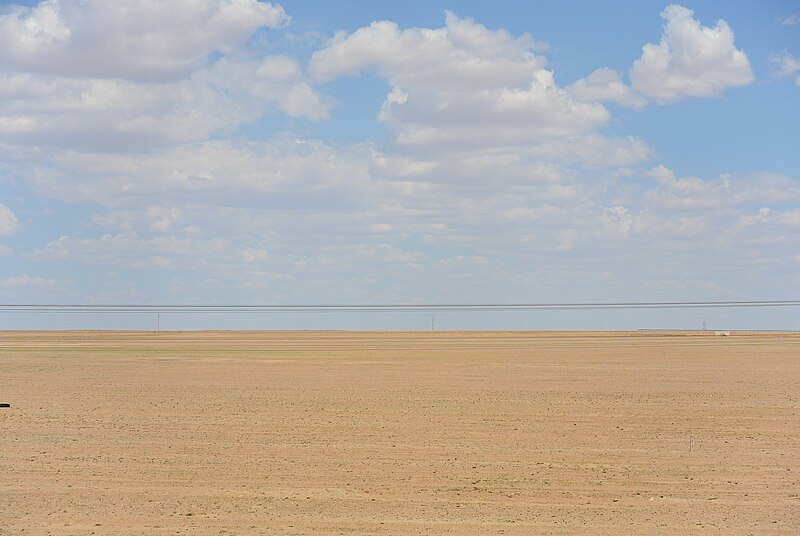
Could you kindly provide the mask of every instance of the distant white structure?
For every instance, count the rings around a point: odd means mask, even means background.
[[[715,335],[725,337],[730,336],[730,331],[714,331]]]

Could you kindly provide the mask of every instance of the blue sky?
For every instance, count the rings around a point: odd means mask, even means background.
[[[796,299],[800,279],[800,2],[468,2],[283,2],[229,1],[117,2],[64,1],[0,3],[0,303],[389,303],[690,301]],[[568,315],[451,314],[436,321],[442,328],[582,328],[699,327],[703,319],[730,328],[798,328],[800,313],[795,309]],[[166,328],[244,327],[426,328],[428,315],[271,317],[260,318],[168,317]],[[149,327],[150,317],[67,318],[3,314],[5,327]]]

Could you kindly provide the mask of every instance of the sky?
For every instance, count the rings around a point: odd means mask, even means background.
[[[643,0],[596,2],[361,1],[149,0],[52,0],[0,4],[0,303],[307,304],[714,301],[799,299],[800,289],[800,0],[696,1],[673,4]],[[799,308],[645,312],[537,313],[441,313],[435,323],[443,329],[574,329],[701,328],[800,329]],[[326,315],[165,315],[163,329],[256,328],[431,329],[428,313]],[[154,328],[152,315],[59,315],[0,313],[1,328]]]

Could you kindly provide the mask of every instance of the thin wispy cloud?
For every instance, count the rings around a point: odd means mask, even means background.
[[[794,13],[781,20],[781,25],[786,26],[792,26],[800,24],[800,13]]]

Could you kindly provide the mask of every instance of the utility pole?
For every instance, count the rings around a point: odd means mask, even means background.
[[[434,331],[435,329],[435,314],[432,314],[431,319],[431,331]]]
[[[157,312],[157,332],[160,332],[160,312]]]

